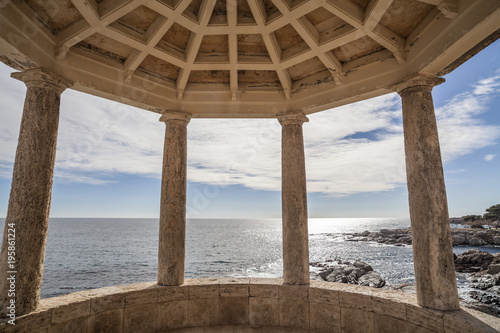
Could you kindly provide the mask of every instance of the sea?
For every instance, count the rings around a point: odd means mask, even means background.
[[[84,290],[108,286],[150,281],[157,281],[157,260],[159,224],[158,219],[110,218],[50,218],[41,297],[47,298]],[[281,219],[188,219],[186,226],[186,257],[185,278],[239,277],[270,277],[277,278],[282,276],[282,234]],[[368,263],[381,274],[388,284],[405,284],[414,282],[412,251],[411,245],[399,247],[368,242],[350,242],[345,240],[344,233],[348,233],[410,227],[410,219],[382,218],[310,218],[309,223],[309,240],[310,262],[324,262],[330,259],[340,259],[344,261],[362,260]],[[460,295],[466,296],[469,290],[464,274],[457,274]],[[454,253],[459,254],[473,247],[454,247]],[[500,252],[500,248],[488,247],[482,249],[493,253]]]

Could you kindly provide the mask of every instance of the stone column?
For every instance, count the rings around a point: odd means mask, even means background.
[[[407,180],[413,244],[413,252],[418,305],[425,307],[438,310],[459,310],[459,302],[455,271],[450,227],[446,193],[437,127],[431,91],[434,86],[445,81],[441,78],[421,75],[408,80],[397,86],[396,90],[402,99],[403,119]]]
[[[22,72],[12,73],[12,77],[22,81],[26,84],[27,88],[13,172],[10,196],[0,257],[0,311],[2,315],[6,314],[6,308],[13,298],[10,282],[15,281],[15,298],[16,316],[28,313],[34,310],[39,303],[50,208],[52,182],[55,159],[61,93],[72,84],[67,81],[42,69],[33,69]],[[7,257],[14,252],[15,262]],[[15,233],[15,242],[9,242]]]
[[[284,283],[291,284],[310,284],[309,270],[308,229],[307,201],[305,163],[302,124],[309,119],[301,112],[296,112],[283,115],[277,117],[282,127],[282,214],[283,236],[283,275]]]
[[[174,112],[166,111],[160,119],[166,124],[162,178],[159,241],[158,268],[158,285],[181,285],[184,281],[185,251],[186,207],[186,192],[187,182],[186,178],[187,168],[187,128],[191,115],[183,112]]]

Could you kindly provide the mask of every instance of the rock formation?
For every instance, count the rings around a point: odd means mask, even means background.
[[[365,262],[361,261],[357,261],[351,262],[339,260],[330,260],[325,263],[311,263],[311,266],[321,268],[319,271],[311,274],[311,280],[321,280],[331,282],[354,284],[379,288],[383,287],[386,283],[379,273],[375,272],[371,266]]]
[[[455,257],[455,267],[458,272],[468,273],[467,279],[471,288],[477,289],[479,290],[470,291],[468,296],[484,304],[490,305],[496,308],[497,311],[500,310],[500,254],[493,255],[485,251],[481,251],[477,249],[471,249]]]
[[[453,246],[460,246],[464,245],[473,246],[500,246],[500,230],[486,229],[460,228],[451,228]],[[379,243],[399,246],[406,245],[411,245],[411,228],[406,228],[404,229],[383,229],[378,232],[373,232],[365,231],[361,233],[352,233],[344,234],[347,241],[371,241]]]

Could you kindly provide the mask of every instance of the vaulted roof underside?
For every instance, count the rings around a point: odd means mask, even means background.
[[[0,2],[0,60],[16,69],[43,67],[75,82],[75,89],[157,112],[165,110],[186,111],[197,117],[274,117],[277,113],[300,110],[307,114],[390,92],[394,84],[419,73],[444,75],[497,38],[500,25],[500,1],[492,0],[161,0],[15,0]]]

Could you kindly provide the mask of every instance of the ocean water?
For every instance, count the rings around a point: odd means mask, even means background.
[[[41,297],[46,298],[83,290],[107,286],[157,280],[158,219],[99,219],[77,218],[50,218]],[[188,219],[186,231],[186,278],[231,277],[282,277],[282,240],[280,219]],[[409,219],[364,218],[335,219],[309,219],[310,262],[325,261],[329,259],[362,260],[368,263],[385,278],[388,284],[413,283],[414,279],[411,246],[399,247],[363,242],[346,242],[341,235],[346,233],[410,227]],[[458,274],[460,293],[465,295],[468,289],[465,283],[465,277]],[[471,247],[455,247],[456,254],[466,251]],[[500,252],[499,248],[485,248],[490,252]]]

